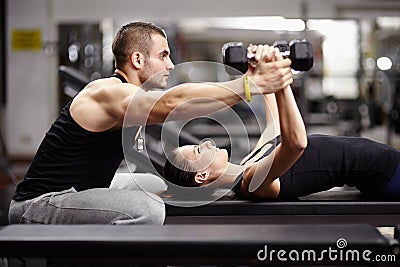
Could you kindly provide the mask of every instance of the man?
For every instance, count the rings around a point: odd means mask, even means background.
[[[187,119],[212,113],[228,105],[233,105],[242,100],[245,94],[243,78],[223,83],[191,83],[183,84],[166,91],[148,91],[149,87],[154,88],[166,88],[169,72],[175,68],[169,56],[170,52],[165,31],[151,23],[135,22],[122,26],[114,38],[113,47],[116,70],[113,76],[91,82],[69,103],[63,109],[58,119],[54,122],[41,144],[22,182],[18,185],[10,207],[9,217],[10,223],[79,224],[163,224],[165,216],[165,208],[161,199],[155,195],[137,190],[117,190],[108,188],[113,177],[123,158],[123,151],[121,139],[123,126],[128,126],[137,131],[141,125],[161,123],[167,120]],[[268,46],[253,46],[257,62],[256,67],[250,67],[246,74],[252,82],[248,88],[252,94],[269,93],[281,90],[293,81],[290,69],[290,60],[275,62],[267,62]]]

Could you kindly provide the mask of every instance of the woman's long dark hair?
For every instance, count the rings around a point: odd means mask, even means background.
[[[163,173],[164,178],[168,181],[176,185],[186,187],[197,187],[201,184],[195,182],[195,176],[196,172],[194,168],[189,161],[184,158],[180,153],[178,147],[171,151],[171,152],[167,158],[164,168]]]
[[[191,164],[189,160],[185,159],[180,153],[179,149],[177,147],[168,155],[167,160],[164,166],[164,174],[163,172],[164,179],[177,186],[170,186],[169,184],[167,190],[159,194],[162,198],[166,198],[174,200],[189,200],[208,201],[212,201],[217,199],[225,195],[226,193],[217,192],[217,195],[213,195],[216,193],[216,188],[208,185],[203,186],[195,181],[196,170]],[[182,191],[180,187],[186,187],[186,189]]]

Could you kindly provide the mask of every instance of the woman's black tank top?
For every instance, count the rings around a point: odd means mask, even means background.
[[[280,191],[278,199],[291,200],[303,196],[341,186],[346,185],[359,189],[366,197],[371,198],[381,197],[382,192],[385,186],[394,174],[400,162],[400,155],[399,151],[388,145],[379,143],[365,138],[321,135],[310,135],[308,138],[308,144],[306,149],[299,159],[286,173],[279,177],[280,183]],[[237,184],[233,190],[240,199],[240,181],[242,178],[242,174],[238,176]],[[276,146],[272,146],[259,160],[269,155]],[[275,144],[279,143],[278,137]]]

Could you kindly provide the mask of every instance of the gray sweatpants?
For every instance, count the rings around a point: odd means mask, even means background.
[[[161,198],[154,194],[139,188],[138,190],[126,189],[102,188],[96,188],[78,192],[73,188],[59,192],[50,192],[33,199],[24,201],[12,201],[10,205],[9,214],[9,224],[22,223],[55,224],[163,224],[165,217],[165,205]]]

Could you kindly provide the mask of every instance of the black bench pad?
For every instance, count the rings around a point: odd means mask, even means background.
[[[395,226],[400,220],[400,202],[382,202],[355,200],[308,200],[259,202],[244,200],[218,200],[203,206],[201,202],[191,201],[185,201],[183,206],[181,201],[171,201],[167,202],[166,209],[167,214],[166,223],[255,223],[362,223],[371,224],[379,226]]]
[[[125,261],[137,263],[187,264],[203,262],[209,264],[232,263],[239,264],[255,264],[260,263],[257,259],[257,253],[267,245],[269,250],[275,249],[296,250],[305,249],[314,250],[318,253],[329,248],[338,249],[336,243],[338,239],[342,238],[346,240],[348,249],[361,250],[369,249],[375,254],[382,253],[389,254],[393,252],[393,248],[387,239],[380,234],[374,227],[367,225],[350,224],[342,225],[315,224],[303,225],[231,225],[166,225],[162,226],[148,225],[124,226],[90,225],[13,225],[7,226],[0,230],[0,257],[41,257],[57,261],[79,259],[89,259],[97,261],[100,265],[108,260]]]

